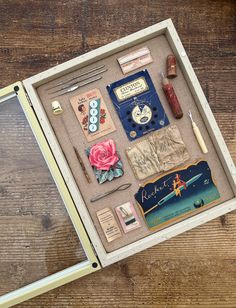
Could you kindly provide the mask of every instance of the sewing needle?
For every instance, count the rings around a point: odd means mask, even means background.
[[[57,90],[51,91],[53,92],[48,92],[48,94],[54,94],[61,91],[69,88],[77,84],[82,82],[83,81],[87,80],[98,75],[107,71],[109,69],[104,69],[104,70],[97,72],[91,76],[87,76],[84,78],[83,78],[76,82],[74,82],[61,88]]]
[[[101,66],[96,67],[92,69],[77,76],[72,78],[65,81],[62,81],[53,86],[50,87],[45,90],[50,90],[58,86],[65,84],[67,82],[69,82],[77,79],[88,74],[103,68],[105,67],[105,65],[101,65]]]
[[[102,79],[102,76],[98,76],[100,77],[97,77],[86,82],[79,84],[75,86],[73,86],[69,89],[63,92],[58,94],[58,95],[53,96],[50,98],[55,98],[61,96],[65,95],[64,94],[72,92],[78,89],[95,81]]]

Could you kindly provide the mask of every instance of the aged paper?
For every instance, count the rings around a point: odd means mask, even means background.
[[[97,216],[104,233],[108,242],[110,242],[120,237],[121,237],[121,232],[113,214],[111,210],[112,209],[106,208],[97,212]]]
[[[141,141],[137,143],[133,146],[127,149],[126,152],[128,159],[137,179],[142,180],[154,174],[169,170],[183,163],[190,158],[186,148],[179,131],[176,125],[172,125],[155,132],[151,134]]]

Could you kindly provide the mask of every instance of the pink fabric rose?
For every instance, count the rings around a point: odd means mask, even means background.
[[[119,159],[116,150],[115,144],[113,140],[109,138],[109,140],[99,143],[98,143],[91,147],[89,157],[89,159],[91,166],[95,166],[98,170],[104,170],[108,171],[111,167],[115,165],[115,164]]]

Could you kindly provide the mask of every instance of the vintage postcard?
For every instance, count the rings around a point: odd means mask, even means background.
[[[212,178],[210,167],[206,161],[200,161],[195,164],[190,165],[184,168],[177,169],[162,176],[149,181],[143,184],[135,195],[135,198],[138,203],[149,228],[159,228],[165,225],[171,224],[182,219],[190,216],[202,210],[220,198],[220,194]]]
[[[78,94],[70,99],[72,107],[80,124],[84,134],[88,142],[90,142],[106,135],[116,130],[115,126],[99,89],[94,89],[89,91],[82,94]]]

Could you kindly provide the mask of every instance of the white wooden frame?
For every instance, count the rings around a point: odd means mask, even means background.
[[[173,50],[177,58],[202,117],[203,118],[216,150],[221,161],[233,191],[236,197],[236,170],[232,159],[203,92],[173,24],[170,18],[164,21],[111,43],[48,70],[23,81],[24,85],[52,150],[63,175],[69,190],[96,251],[100,261],[103,267],[125,258],[136,253],[209,221],[219,216],[236,209],[236,198],[223,203],[164,229],[117,250],[109,253],[106,252],[94,226],[82,197],[55,136],[43,108],[37,93],[37,87],[51,80],[95,62],[105,57],[159,35],[165,34],[169,43]]]

